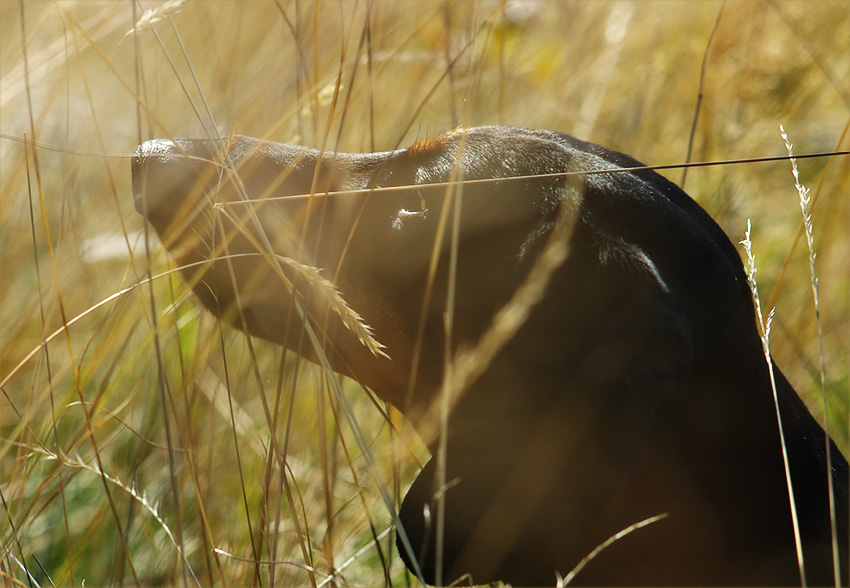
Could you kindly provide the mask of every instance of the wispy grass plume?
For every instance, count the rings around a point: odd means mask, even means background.
[[[337,314],[345,328],[355,335],[360,342],[375,356],[390,357],[382,350],[386,347],[376,340],[370,325],[366,324],[361,315],[348,304],[332,282],[321,275],[321,269],[301,263],[289,257],[269,254],[270,259],[274,262],[273,268],[286,287],[294,297],[298,295],[295,285],[278,268],[277,264],[281,264],[298,274],[306,281],[311,293],[318,296],[320,300]],[[227,216],[246,238],[256,247],[258,252],[265,249],[259,241],[250,232],[246,230],[241,222],[226,210],[223,206],[216,204],[214,208]]]
[[[812,217],[809,210],[810,198],[808,189],[802,184],[796,160],[793,155],[793,147],[783,125],[780,124],[780,133],[789,155],[796,189],[799,195],[799,200],[808,250],[808,254],[811,287],[817,327],[821,392],[824,412],[825,450],[827,461],[827,473],[832,539],[834,576],[835,586],[840,586],[840,563],[835,506],[834,486],[832,472],[832,458],[830,438],[829,409],[826,391],[826,380],[824,358],[823,334],[819,298],[819,284],[815,269],[816,254],[814,249]]]
[[[184,6],[186,0],[167,0],[157,7],[153,9],[147,9],[135,24],[123,37],[125,39],[130,36],[144,31],[148,29],[170,15],[178,13]]]
[[[763,315],[757,286],[755,256],[752,250],[751,231],[751,223],[748,218],[745,239],[741,242],[744,247],[747,256],[748,282],[752,295],[757,315],[764,355],[767,363],[773,395],[781,445],[792,519],[801,585],[806,587],[806,578],[800,531],[795,499],[791,477],[788,456],[779,404],[772,357],[771,358],[769,341],[771,324],[775,309],[771,309],[765,322]]]

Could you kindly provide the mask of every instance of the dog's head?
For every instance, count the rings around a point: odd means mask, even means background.
[[[407,389],[414,354],[418,354],[420,396],[431,396],[441,380],[443,353],[437,345],[417,345],[417,339],[444,340],[444,315],[449,303],[454,311],[453,347],[474,344],[523,281],[556,221],[563,202],[574,213],[578,212],[584,178],[563,173],[572,170],[571,156],[554,134],[502,128],[486,128],[452,132],[402,150],[368,154],[335,153],[242,137],[225,140],[152,140],[138,147],[132,164],[135,207],[150,222],[204,305],[218,316],[249,333],[294,348],[298,344],[302,322],[306,317],[317,331],[335,370],[358,378],[402,409],[411,402],[398,395]],[[315,357],[315,350],[301,348],[308,357]]]

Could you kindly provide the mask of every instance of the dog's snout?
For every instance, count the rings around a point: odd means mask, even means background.
[[[152,215],[161,207],[167,207],[175,192],[187,193],[196,180],[197,171],[185,149],[175,142],[167,139],[154,139],[143,142],[135,151],[132,163],[132,184],[135,210],[150,220]]]
[[[175,145],[173,141],[165,139],[155,139],[146,141],[135,149],[132,165],[132,182],[135,211],[146,216],[150,209],[149,196],[152,192],[150,183],[152,178],[151,165],[162,163],[173,155]]]

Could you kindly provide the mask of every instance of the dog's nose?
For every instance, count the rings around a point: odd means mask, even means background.
[[[146,195],[152,192],[149,182],[151,180],[150,165],[154,159],[157,164],[163,163],[173,155],[175,148],[175,143],[167,139],[153,139],[145,142],[135,150],[132,165],[132,184],[135,210],[141,214],[146,214],[150,209],[151,202],[146,200]]]
[[[174,141],[166,139],[153,139],[145,142],[136,149],[132,162],[132,185],[135,210],[147,218],[160,207],[167,205],[175,190],[186,189],[191,181],[195,179],[196,172],[195,167],[188,159],[184,150]]]

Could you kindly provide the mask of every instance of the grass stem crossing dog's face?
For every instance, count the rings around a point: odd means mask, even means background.
[[[335,153],[253,139],[149,141],[138,148],[132,167],[136,208],[151,223],[202,303],[213,313],[248,333],[276,342],[364,383],[411,418],[432,450],[436,450],[441,390],[450,400],[443,459],[432,459],[410,488],[399,513],[402,558],[427,583],[444,584],[468,575],[476,584],[500,580],[520,585],[551,585],[609,537],[656,514],[667,516],[616,541],[586,565],[574,581],[587,584],[792,584],[799,581],[792,520],[769,374],[754,321],[751,297],[738,253],[723,232],[699,206],[674,185],[627,156],[558,133],[503,127],[485,127],[454,131],[402,150],[368,154]],[[832,583],[832,553],[824,434],[780,372],[775,373],[809,582]],[[839,551],[846,571],[847,465],[833,447],[831,469],[836,488]],[[440,509],[445,522],[439,534],[432,515]],[[452,374],[444,374],[447,351],[454,358]]]

